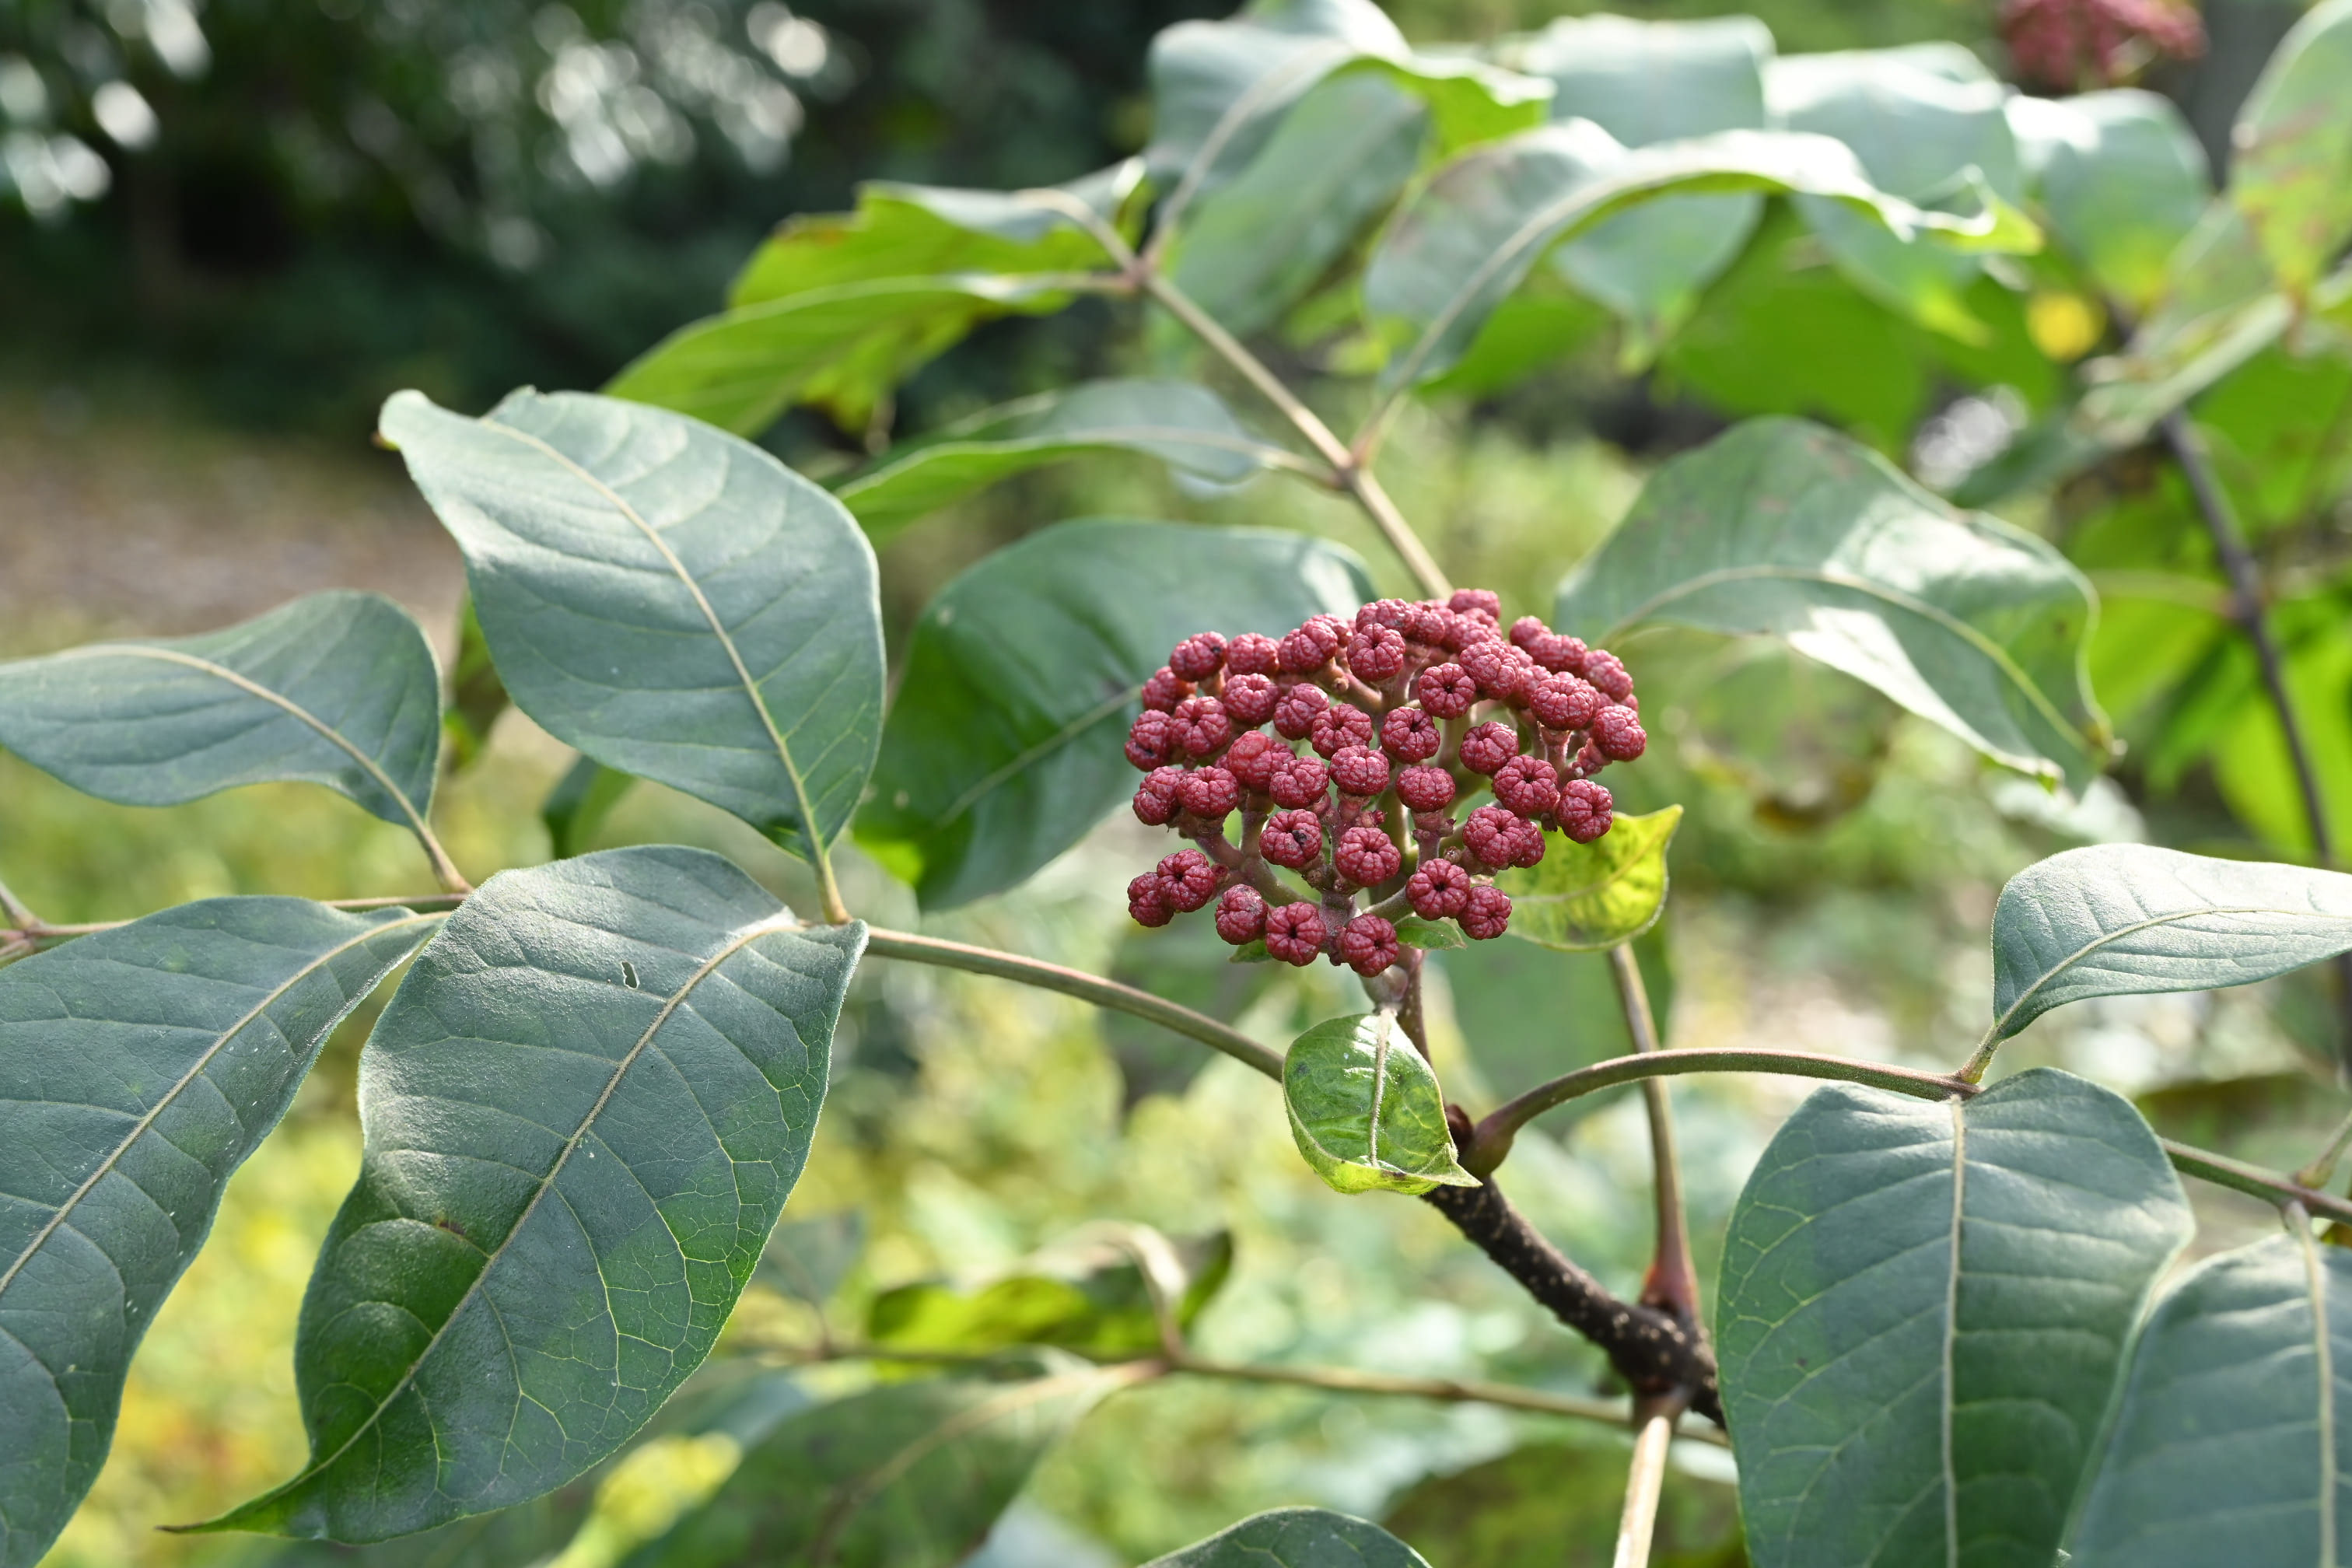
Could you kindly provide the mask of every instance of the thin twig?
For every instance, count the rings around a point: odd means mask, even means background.
[[[2305,1187],[2324,1188],[2330,1181],[2347,1146],[2352,1146],[2352,1116],[2348,1116],[2339,1126],[2319,1155],[2295,1173],[2295,1180]]]
[[[1643,1294],[1643,1302],[1675,1311],[1696,1330],[1701,1320],[1696,1271],[1692,1256],[1685,1210],[1681,1174],[1666,1086],[1661,1078],[1642,1080],[1654,1158],[1656,1230],[1654,1257]],[[1646,988],[1631,945],[1621,943],[1609,950],[1612,973],[1635,1052],[1653,1055],[1661,1048]]]
[[[2188,484],[2231,588],[2231,615],[2252,647],[2264,685],[2283,734],[2298,786],[2315,858],[2325,868],[2336,864],[2326,803],[2305,736],[2288,690],[2280,650],[2269,625],[2260,569],[2247,547],[2231,501],[2216,475],[2201,436],[2183,411],[2176,409],[2160,423],[2165,438]],[[2341,955],[2333,963],[2338,978],[2339,1054],[2346,1068],[2352,1070],[2352,955]]]
[[[1061,965],[982,947],[880,928],[868,928],[867,954],[918,962],[1018,981],[1139,1016],[1205,1044],[1277,1080],[1282,1075],[1283,1057],[1253,1038],[1216,1020],[1131,986]]]
[[[5,914],[12,925],[20,930],[30,930],[40,923],[33,912],[4,882],[0,882],[0,914]]]
[[[1647,1568],[1670,1446],[1682,1406],[1679,1400],[1667,1396],[1637,1402],[1636,1436],[1613,1563],[1614,1568]]]

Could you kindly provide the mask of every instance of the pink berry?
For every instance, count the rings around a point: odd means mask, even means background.
[[[1549,762],[1537,756],[1515,757],[1494,775],[1493,789],[1496,801],[1523,817],[1537,817],[1551,812],[1559,801],[1559,785],[1555,769]]]
[[[1347,659],[1349,668],[1369,685],[1379,686],[1402,673],[1408,660],[1404,637],[1394,629],[1379,626],[1370,630],[1358,633],[1347,646]]]
[[[1239,736],[1226,752],[1223,766],[1245,788],[1255,793],[1266,792],[1275,771],[1295,755],[1281,741],[1255,729]]]
[[[1226,649],[1225,638],[1214,632],[1202,632],[1187,637],[1178,644],[1171,655],[1168,667],[1180,678],[1195,682],[1206,679],[1223,666]]]
[[[1188,849],[1163,858],[1155,870],[1170,904],[1177,910],[1187,913],[1203,907],[1214,894],[1219,878],[1215,865],[1199,849]]]
[[[1265,917],[1265,938],[1270,955],[1300,967],[1312,963],[1321,951],[1328,932],[1320,912],[1315,905],[1301,901],[1282,905],[1269,911]]]
[[[1546,843],[1542,828],[1537,822],[1521,818],[1511,832],[1509,845],[1510,865],[1522,868],[1532,868],[1543,859],[1546,850]]]
[[[1279,656],[1284,670],[1303,675],[1318,671],[1329,662],[1342,644],[1344,627],[1336,627],[1329,617],[1318,616],[1311,619],[1284,637],[1279,646]]]
[[[1180,808],[1181,788],[1187,775],[1180,769],[1163,766],[1153,771],[1139,787],[1133,801],[1133,811],[1139,820],[1149,826],[1165,826],[1173,819]]]
[[[1517,694],[1518,672],[1506,652],[1509,645],[1499,642],[1477,642],[1462,648],[1455,662],[1472,677],[1479,692],[1486,698],[1507,700]]]
[[[1177,755],[1178,742],[1170,716],[1158,710],[1146,709],[1131,725],[1125,750],[1128,760],[1138,769],[1149,773],[1171,762]]]
[[[1465,934],[1473,940],[1491,940],[1504,934],[1507,928],[1512,902],[1500,889],[1490,886],[1478,886],[1470,890],[1458,921]]]
[[[1514,622],[1507,633],[1508,641],[1514,645],[1524,647],[1528,647],[1537,638],[1551,635],[1548,626],[1537,616],[1526,616]]]
[[[1295,870],[1302,870],[1320,857],[1323,839],[1321,822],[1310,810],[1288,810],[1276,813],[1265,823],[1260,837],[1261,854],[1273,864]]]
[[[1584,659],[1583,678],[1612,700],[1622,703],[1633,694],[1634,684],[1624,665],[1612,652],[1596,648],[1589,651]]]
[[[1477,683],[1460,664],[1449,662],[1432,667],[1423,672],[1416,684],[1416,694],[1423,708],[1436,719],[1454,719],[1467,713],[1478,696]]]
[[[1613,704],[1601,709],[1592,722],[1592,742],[1612,761],[1631,761],[1642,755],[1646,746],[1646,734],[1634,710]]]
[[[1245,885],[1236,885],[1227,889],[1218,900],[1214,920],[1217,933],[1225,942],[1239,946],[1259,939],[1265,930],[1266,910],[1264,900],[1256,890]]]
[[[1129,912],[1136,922],[1146,927],[1160,927],[1170,922],[1175,911],[1160,879],[1156,875],[1147,874],[1133,878],[1128,885]]]
[[[1491,775],[1498,771],[1519,752],[1518,735],[1513,726],[1496,721],[1491,721],[1475,726],[1464,736],[1460,748],[1462,764],[1476,773]]]
[[[1329,705],[1328,696],[1318,687],[1300,683],[1287,689],[1277,702],[1273,720],[1276,731],[1291,740],[1306,739],[1312,731],[1315,721]]]
[[[1322,804],[1329,781],[1329,767],[1321,758],[1309,755],[1291,757],[1286,763],[1277,758],[1268,786],[1268,792],[1277,805],[1292,808],[1309,808]]]
[[[1408,899],[1416,913],[1426,919],[1443,919],[1459,915],[1465,907],[1473,886],[1468,874],[1458,865],[1441,859],[1423,862],[1408,880],[1406,889]]]
[[[1341,929],[1336,944],[1339,957],[1360,973],[1368,977],[1385,971],[1402,957],[1402,948],[1391,922],[1382,918],[1368,914],[1356,917]]]
[[[1423,764],[1404,768],[1396,778],[1396,789],[1400,800],[1409,810],[1416,812],[1443,811],[1454,798],[1455,785],[1452,776],[1444,767]]]
[[[1370,746],[1376,731],[1370,713],[1348,703],[1335,703],[1316,716],[1309,731],[1310,743],[1316,752],[1328,759],[1347,746]]]
[[[1547,634],[1526,646],[1530,657],[1546,671],[1582,675],[1588,656],[1586,645],[1577,637]]]
[[[1459,614],[1482,613],[1491,619],[1498,620],[1500,607],[1499,595],[1491,591],[1476,589],[1459,589],[1453,592],[1448,601],[1448,607]]]
[[[1245,633],[1232,639],[1225,648],[1225,667],[1230,674],[1259,674],[1272,676],[1280,672],[1279,646],[1276,639],[1260,634]]]
[[[1170,731],[1176,745],[1188,754],[1198,757],[1210,755],[1224,747],[1233,739],[1233,725],[1217,699],[1195,697],[1181,701],[1170,716]]]
[[[1499,869],[1512,865],[1521,847],[1518,832],[1523,821],[1506,807],[1489,805],[1472,811],[1464,826],[1465,847],[1485,866]]]
[[[1424,709],[1409,707],[1391,710],[1381,722],[1381,742],[1383,750],[1403,763],[1422,763],[1434,757],[1442,748],[1444,736],[1434,719]]]
[[[1218,766],[1207,766],[1186,774],[1181,788],[1181,799],[1184,811],[1205,818],[1223,819],[1239,805],[1241,790],[1239,782],[1228,769]]]
[[[1194,688],[1164,666],[1144,683],[1141,695],[1145,709],[1165,712],[1171,710],[1181,701],[1193,694]]]
[[[1539,723],[1551,730],[1566,731],[1586,728],[1604,705],[1600,693],[1591,685],[1574,675],[1559,674],[1544,677],[1528,693],[1528,706]]]
[[[1384,793],[1390,782],[1390,763],[1385,756],[1369,746],[1350,745],[1339,749],[1331,758],[1331,776],[1343,795],[1368,799]]]
[[[1384,831],[1375,826],[1359,826],[1348,828],[1340,837],[1334,853],[1334,865],[1342,876],[1360,886],[1371,886],[1385,881],[1401,868],[1402,854]]]
[[[1376,601],[1360,607],[1354,618],[1354,627],[1360,634],[1377,628],[1402,629],[1412,606],[1403,600],[1390,598]]]
[[[1221,699],[1228,714],[1239,725],[1253,729],[1265,723],[1274,716],[1282,694],[1275,681],[1267,675],[1254,673],[1229,674],[1223,688]]]
[[[1558,822],[1568,837],[1579,844],[1591,843],[1610,831],[1613,817],[1613,800],[1609,789],[1594,782],[1581,779],[1570,781],[1561,788],[1557,812]]]
[[[1579,752],[1571,765],[1571,771],[1577,777],[1591,778],[1606,766],[1609,760],[1593,739],[1588,738]]]
[[[1403,620],[1398,628],[1412,642],[1433,647],[1444,647],[1454,620],[1451,613],[1439,604],[1428,602],[1409,605]]]

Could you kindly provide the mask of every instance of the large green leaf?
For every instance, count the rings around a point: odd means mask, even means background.
[[[2344,1369],[2352,1363],[2352,1254],[2318,1242],[2299,1225],[2294,1233],[2205,1260],[2181,1279],[2161,1300],[2138,1342],[2116,1415],[2070,1549],[2072,1568],[2206,1568],[2214,1563],[2326,1566],[2339,1562],[2352,1458],[2340,1436],[2352,1414]]]
[[[1738,131],[1629,150],[1590,121],[1569,121],[1474,149],[1450,162],[1391,221],[1369,262],[1363,282],[1364,308],[1376,331],[1393,343],[1410,343],[1385,372],[1391,384],[1418,384],[1441,375],[1464,356],[1488,315],[1517,289],[1543,253],[1618,214],[1665,195],[1738,192],[1809,194],[1883,230],[1900,255],[1931,243],[1976,249],[2032,248],[2039,237],[2016,211],[1999,203],[1969,218],[1921,208],[1873,187],[1853,151],[1831,137],[1800,132]]]
[[[1394,1014],[1385,1012],[1322,1021],[1297,1037],[1287,1051],[1283,1081],[1286,1108],[1296,1142],[1307,1163],[1328,1184],[1345,1194],[1381,1190],[1419,1194],[1436,1185],[1479,1185],[1458,1163],[1438,1084],[1426,1061],[1398,1028]]]
[[[1626,1487],[1626,1454],[1623,1443],[1569,1436],[1529,1441],[1507,1453],[1458,1470],[1426,1477],[1386,1505],[1381,1524],[1444,1568],[1596,1568],[1613,1563]],[[1677,1467],[1663,1488],[1650,1564],[1657,1568],[1744,1568],[1735,1489],[1725,1479]]]
[[[384,1539],[527,1500],[564,1483],[617,1449],[708,1355],[801,1172],[825,1086],[830,1037],[866,928],[806,926],[730,863],[701,850],[645,846],[494,877],[436,935],[390,1003],[362,1056],[359,1097],[366,1140],[360,1177],[331,1229],[303,1305],[295,1363],[312,1456],[299,1476],[212,1526],[352,1541]]]
[[[413,950],[442,917],[395,909],[361,916],[289,898],[224,898],[186,905],[35,955],[0,972],[0,1566],[26,1568],[40,1560],[96,1477],[109,1448],[130,1360],[157,1310],[206,1237],[228,1178],[277,1124],[332,1027]]]
[[[1853,152],[1870,184],[1892,195],[1924,204],[1946,197],[1972,182],[2011,203],[2022,193],[2017,152],[2003,109],[2008,90],[1959,50],[1959,65],[1948,50],[1909,48],[1792,56],[1772,60],[1767,74],[1768,97],[1775,125],[1833,137]],[[1796,202],[1838,266],[1857,287],[1933,330],[1965,340],[1979,340],[1985,331],[1962,297],[1980,264],[1972,257],[1906,243],[1899,228],[1892,232],[1853,210],[1806,194]]]
[[[2095,611],[2087,581],[2048,543],[1985,515],[1957,512],[1855,442],[1801,421],[1757,419],[1660,469],[1620,528],[1560,585],[1554,622],[1601,646],[1652,621],[1728,633],[1779,635],[1800,652],[1860,679],[2008,765],[2084,786],[2105,755],[2105,726],[2081,677],[2082,645]]]
[[[2120,1096],[2053,1069],[2033,1069],[1970,1100],[1931,1103],[1842,1084],[1816,1090],[1767,1147],[1736,1206],[1726,1245],[1717,1331],[1725,1407],[1738,1468],[1748,1551],[1758,1568],[1967,1562],[2049,1563],[2054,1555],[2147,1292],[2193,1230],[2188,1205],[2156,1137]]]
[[[0,745],[84,792],[125,805],[166,806],[243,784],[298,779],[337,789],[382,819],[420,826],[431,806],[441,740],[439,676],[430,644],[408,613],[379,595],[331,591],[306,596],[234,627],[189,638],[104,642],[0,666]]]
[[[1448,151],[1538,124],[1542,120],[1549,84],[1463,57],[1415,55],[1386,14],[1370,0],[1258,0],[1229,20],[1182,22],[1155,36],[1148,63],[1155,111],[1152,140],[1142,155],[1153,179],[1164,190],[1209,194],[1237,176],[1265,150],[1286,113],[1314,87],[1338,71],[1352,69],[1378,76],[1427,101],[1439,144]]]
[[[2012,1036],[2045,1011],[2070,1002],[2105,995],[2219,988],[2267,978],[2352,950],[2352,876],[2293,866],[2216,859],[2142,845],[2116,844],[2069,850],[2029,867],[2003,888],[1993,919],[1995,1039]]]
[[[2283,41],[2246,100],[2233,130],[2229,195],[2245,216],[2282,286],[2298,298],[2307,292],[2352,239],[2352,99],[2347,99],[2346,83],[2352,80],[2352,0],[2326,0],[2301,18]]]
[[[2179,110],[2168,99],[2139,89],[2116,89],[2053,100],[2021,95],[2009,99],[2005,110],[2028,178],[2059,242],[2077,258],[2101,290],[2137,310],[2146,308],[2163,289],[2169,256],[2200,221],[2211,197],[2211,177],[2204,151]]]
[[[930,1378],[882,1386],[806,1411],[783,1422],[751,1450],[711,1501],[683,1518],[670,1532],[626,1560],[626,1568],[723,1568],[740,1563],[826,1564],[833,1568],[950,1568],[975,1551],[1048,1448],[1127,1374],[1064,1360],[1035,1363],[1008,1362],[997,1377]]]
[[[876,1344],[937,1352],[987,1352],[1024,1346],[1054,1346],[1101,1360],[1155,1354],[1162,1344],[1152,1291],[1161,1291],[1180,1326],[1188,1326],[1221,1289],[1231,1270],[1234,1244],[1226,1231],[1179,1244],[1143,1226],[1125,1227],[1134,1245],[1101,1237],[1093,1245],[1066,1247],[1034,1260],[1030,1268],[968,1290],[940,1280],[914,1281],[876,1296],[867,1315],[867,1337]],[[1144,1258],[1153,1264],[1150,1279],[1145,1273]]]
[[[1131,793],[1137,778],[1122,753],[1122,735],[1139,708],[1139,689],[1180,638],[1202,629],[1279,635],[1316,613],[1349,614],[1373,592],[1354,554],[1299,534],[1145,521],[1087,521],[1058,524],[985,558],[948,584],[918,619],[884,738],[872,797],[857,818],[858,841],[914,885],[927,908],[947,907],[1013,886],[1068,847]]]
[[[1589,119],[1630,148],[1730,131],[1765,129],[1764,65],[1775,50],[1770,32],[1750,16],[1653,22],[1601,15],[1556,19],[1541,31],[1497,51],[1502,63],[1553,82],[1552,120]],[[1590,297],[1607,305],[1633,330],[1637,353],[1662,340],[1696,305],[1699,292],[1738,257],[1763,210],[1759,195],[1666,197],[1612,219],[1552,253],[1553,265]]]
[[[1312,1508],[1283,1508],[1257,1514],[1186,1549],[1153,1560],[1144,1568],[1430,1568],[1422,1555],[1375,1525],[1345,1514]]]
[[[1606,836],[1582,846],[1554,835],[1544,860],[1535,868],[1504,873],[1496,882],[1512,899],[1511,936],[1570,952],[1602,950],[1637,938],[1656,922],[1664,906],[1668,882],[1666,851],[1684,812],[1679,805],[1642,816],[1618,816]]]
[[[467,557],[468,582],[488,643],[515,703],[557,737],[614,769],[668,784],[725,808],[801,852],[835,838],[855,807],[879,743],[884,662],[872,548],[837,501],[758,448],[678,416],[593,395],[520,391],[478,421],[440,409],[415,392],[396,395],[383,408],[382,429]]]
[[[1237,485],[1266,468],[1294,460],[1291,456],[1246,428],[1215,394],[1196,384],[1177,381],[1108,380],[1084,383],[985,412],[925,444],[887,455],[875,468],[843,483],[835,492],[877,544],[922,516],[1024,469],[1096,452],[1129,451],[1154,457],[1184,473],[1215,484]]]

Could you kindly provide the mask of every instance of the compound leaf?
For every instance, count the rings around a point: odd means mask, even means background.
[[[735,867],[704,850],[640,846],[497,876],[449,919],[396,992],[362,1055],[359,1096],[366,1140],[360,1176],[329,1232],[299,1321],[295,1366],[312,1457],[298,1477],[210,1525],[345,1541],[382,1540],[525,1500],[567,1482],[617,1449],[708,1355],[804,1163],[825,1084],[829,1042],[865,927],[806,927]]]
[[[1583,846],[1553,835],[1544,859],[1536,868],[1503,874],[1496,882],[1513,900],[1509,935],[1570,952],[1601,950],[1638,938],[1656,922],[1664,907],[1668,884],[1666,852],[1684,812],[1678,804],[1642,816],[1618,816],[1605,836]]]
[[[1096,452],[1133,451],[1158,458],[1183,473],[1217,485],[1235,485],[1293,458],[1245,427],[1214,392],[1179,381],[1108,380],[1086,383],[985,412],[932,441],[885,456],[877,467],[843,483],[835,493],[877,544],[922,516],[1023,470]]]
[[[554,735],[612,769],[669,784],[736,814],[799,853],[832,841],[849,819],[874,761],[883,707],[883,654],[874,553],[854,521],[833,497],[753,446],[674,414],[593,395],[520,391],[479,420],[446,412],[414,392],[395,395],[383,410],[383,436],[402,450],[415,482],[465,552],[474,605],[505,684],[516,703]]]
[[[1131,793],[1137,780],[1123,753],[1123,733],[1139,709],[1140,687],[1181,637],[1202,629],[1280,635],[1316,613],[1349,614],[1373,595],[1360,561],[1349,552],[1296,533],[1147,521],[1090,520],[1057,524],[986,557],[945,586],[918,619],[882,744],[872,796],[857,817],[858,842],[914,886],[927,909],[950,906],[1013,886],[1072,845]]]
[[[1750,1555],[1759,1568],[1930,1562],[2053,1561],[2147,1291],[2194,1228],[2176,1177],[2155,1135],[2119,1095],[2053,1069],[2032,1069],[1968,1101],[1925,1102],[1842,1084],[1816,1090],[1773,1139],[1747,1183],[1727,1235],[1716,1334]]]
[[[1437,1080],[1425,1061],[1398,1028],[1393,1014],[1379,1013],[1323,1021],[1295,1039],[1287,1054],[1283,1079],[1286,1108],[1296,1142],[1310,1168],[1334,1190],[1349,1194],[1376,1189],[1419,1194],[1436,1185],[1479,1185],[1458,1163]]]
[[[2339,1434],[2352,1413],[2341,1368],[2352,1363],[2352,1254],[2318,1241],[2300,1224],[2294,1233],[2210,1258],[2184,1275],[2158,1303],[2137,1343],[2115,1421],[2071,1547],[2073,1568],[2199,1568],[2217,1563],[2322,1564],[2336,1560],[2328,1543],[2342,1540],[2344,1500],[2352,1473]]]
[[[441,916],[395,910],[352,915],[292,898],[222,898],[181,906],[26,959],[0,972],[0,1566],[31,1568],[65,1524],[105,1462],[131,1355],[164,1299],[205,1241],[229,1177],[277,1124],[333,1026],[422,942]]]
[[[1196,1544],[1150,1562],[1144,1568],[1430,1568],[1424,1559],[1406,1544],[1370,1522],[1329,1510],[1311,1508],[1285,1508],[1256,1514]]]
[[[1599,646],[1653,621],[1726,633],[1778,635],[1801,653],[1862,680],[2007,765],[2084,787],[2106,754],[2105,725],[2082,676],[2082,648],[2095,611],[2088,581],[2047,542],[1985,515],[1958,512],[1859,444],[1807,422],[1773,418],[1751,421],[1660,469],[1618,530],[1560,584],[1554,621]]]
[[[1995,1039],[2007,1038],[2054,1006],[2095,996],[2218,988],[2257,982],[2352,950],[2352,876],[2294,866],[2218,859],[2145,845],[2110,844],[2069,850],[2029,867],[2003,888],[1993,919]]]
[[[83,792],[123,805],[167,806],[247,783],[294,779],[333,787],[383,820],[417,827],[430,810],[441,740],[439,674],[430,643],[408,613],[380,595],[328,591],[302,597],[241,625],[194,637],[99,643],[0,666],[0,745]]]

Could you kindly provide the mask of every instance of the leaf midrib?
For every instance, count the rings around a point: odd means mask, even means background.
[[[735,642],[699,584],[657,530],[654,529],[629,501],[591,470],[540,437],[498,420],[484,418],[481,425],[543,455],[597,491],[648,541],[692,597],[734,670],[780,760],[793,795],[793,805],[800,818],[799,827],[811,844],[813,855],[820,858],[828,844],[788,744]]]
[[[644,1032],[615,1065],[606,1083],[534,1190],[507,1235],[487,1254],[480,1269],[401,1376],[331,1454],[314,1459],[301,1472],[263,1498],[236,1512],[241,1514],[291,1493],[331,1468],[381,1420],[384,1413],[411,1386],[420,1370],[496,1270],[509,1247],[527,1228],[537,1209],[629,1071],[687,997],[729,959],[761,936],[803,928],[803,923],[787,909],[740,931],[700,965],[665,1003]]]
[[[2052,964],[1998,1016],[1988,1037],[1995,1040],[2008,1037],[2010,1022],[2029,1001],[2095,952],[2145,930],[2210,916],[2270,915],[2291,919],[2307,918],[2352,924],[2352,917],[2256,906],[2201,906],[2147,918],[2098,935]]]
[[[1107,445],[1139,448],[1147,441],[1173,446],[1197,446],[1247,456],[1263,466],[1272,466],[1289,454],[1246,437],[1180,426],[1103,425],[1041,435],[997,438],[968,438],[946,441],[917,450],[896,462],[849,481],[835,493],[845,502],[945,458],[1024,456],[1063,448],[1083,448]]]
[[[0,1274],[0,1296],[4,1296],[19,1273],[74,1210],[149,1130],[156,1121],[238,1035],[300,982],[318,973],[333,960],[383,934],[412,925],[447,919],[446,912],[432,912],[376,924],[316,958],[277,986],[226,1030],[132,1127]]]

